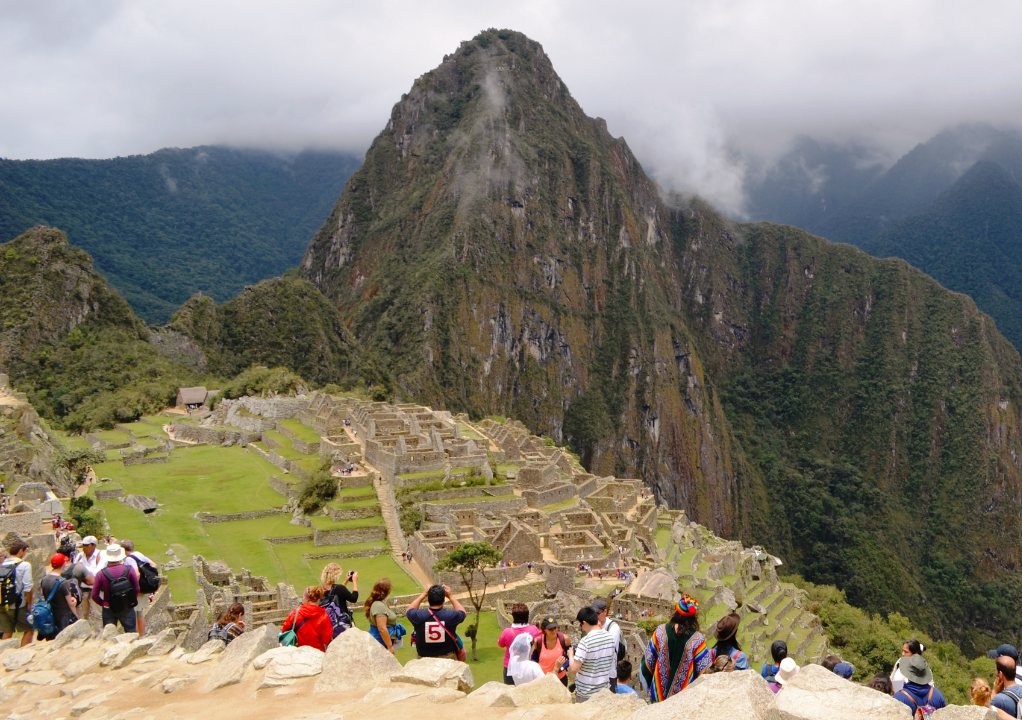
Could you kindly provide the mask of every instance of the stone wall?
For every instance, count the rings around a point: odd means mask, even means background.
[[[284,509],[268,509],[246,512],[217,514],[205,512],[199,512],[195,514],[196,519],[205,524],[227,522],[241,520],[246,520],[288,514]]]
[[[380,513],[379,507],[363,507],[361,508],[351,508],[347,509],[341,508],[327,508],[326,513],[333,519],[337,521],[359,519],[363,519],[373,517],[378,517]]]
[[[124,466],[129,466],[149,464],[165,464],[169,462],[169,455],[155,455],[133,454],[122,458],[122,462]]]
[[[124,496],[124,490],[121,488],[112,488],[108,489],[97,489],[94,493],[96,500],[110,500],[119,498]]]
[[[205,427],[181,423],[175,425],[175,434],[179,439],[193,443],[216,445],[245,445],[258,441],[261,436],[259,432],[239,430],[232,430],[221,427]]]
[[[301,490],[297,483],[290,483],[278,476],[270,476],[269,483],[271,487],[283,496],[290,499],[296,498],[300,495]]]
[[[475,510],[479,512],[506,516],[515,514],[527,505],[525,499],[508,495],[507,499],[501,498],[495,498],[474,503],[461,503],[446,505],[435,503],[424,503],[423,509],[425,517],[430,520],[443,521],[449,521],[453,519],[456,512],[467,510]]]
[[[44,518],[39,511],[30,511],[28,512],[15,513],[4,515],[0,515],[0,537],[4,536],[9,533],[14,533],[22,537],[25,537],[43,532],[45,529],[43,525]]]
[[[522,495],[529,507],[537,508],[556,503],[565,501],[576,497],[576,488],[572,485],[568,483],[563,483],[557,485],[547,486],[542,489],[527,489],[522,491]]]
[[[386,539],[386,527],[355,528],[322,530],[314,530],[313,537],[313,545],[330,545],[358,543],[382,540]]]

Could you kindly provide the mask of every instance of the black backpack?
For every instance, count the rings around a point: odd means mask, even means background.
[[[109,572],[109,568],[105,568],[101,571],[109,583],[108,601],[111,611],[122,611],[137,606],[137,598],[134,585],[130,578],[130,569],[125,566],[123,574],[115,577]]]
[[[142,593],[154,593],[160,588],[160,578],[158,570],[151,563],[143,561],[135,555],[130,555],[135,561],[138,568],[139,580],[140,589]]]
[[[22,600],[22,595],[16,591],[16,568],[20,561],[7,565],[0,566],[0,606],[14,609],[20,607]]]

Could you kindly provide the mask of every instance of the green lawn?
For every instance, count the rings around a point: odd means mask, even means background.
[[[349,487],[340,489],[338,493],[338,498],[348,499],[361,498],[376,498],[376,493],[374,488],[371,486]]]
[[[471,439],[477,441],[481,441],[485,439],[482,435],[467,424],[459,422],[457,425],[461,438]]]
[[[133,438],[128,433],[118,430],[104,430],[91,433],[104,443],[110,445],[114,445],[133,442]]]
[[[670,542],[671,536],[671,528],[660,528],[658,527],[655,534],[655,541],[658,548],[662,551],[666,551]]]
[[[573,508],[578,506],[578,498],[570,498],[562,501],[543,506],[539,509],[544,513],[549,514],[568,509]]]
[[[287,419],[278,421],[279,425],[285,428],[301,441],[311,443],[319,442],[321,438],[318,432],[308,427],[296,419]]]

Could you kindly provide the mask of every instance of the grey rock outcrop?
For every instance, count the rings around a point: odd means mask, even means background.
[[[338,636],[329,645],[323,661],[322,672],[315,685],[315,692],[334,692],[378,686],[389,681],[394,674],[403,671],[399,661],[368,633],[358,628],[351,628]],[[358,668],[358,672],[352,672],[352,668]]]
[[[67,627],[58,634],[51,644],[54,650],[63,648],[77,641],[83,641],[95,636],[95,630],[89,621],[79,621]]]
[[[742,672],[720,673],[702,676],[682,692],[660,703],[650,705],[639,710],[632,716],[632,720],[666,720],[679,717],[697,717],[703,720],[730,720],[737,717],[746,720],[776,720],[772,713],[774,696],[764,679],[751,670]]]
[[[282,647],[268,652],[274,653],[265,667],[265,673],[260,688],[277,687],[290,684],[292,680],[319,675],[322,670],[325,653],[315,648],[304,646],[300,647]],[[259,657],[264,657],[268,653],[264,653]]]
[[[255,659],[267,651],[278,646],[278,628],[273,625],[266,625],[244,633],[229,644],[223,652],[223,656],[216,670],[208,676],[205,686],[206,691],[215,689],[240,682],[246,670]]]
[[[447,658],[419,658],[410,661],[398,672],[391,677],[391,681],[437,688],[448,688],[468,692],[472,690],[474,683],[470,667],[464,662]]]
[[[792,680],[787,683],[782,691],[775,696],[776,720],[904,720],[907,714],[907,707],[891,697],[866,687],[855,684],[838,676],[819,665],[811,664],[802,667]]]
[[[120,502],[133,508],[145,512],[151,512],[158,509],[159,505],[154,499],[141,495],[131,494],[119,498]]]
[[[933,720],[998,720],[998,713],[993,709],[989,707],[969,706],[950,706],[937,710],[933,715]]]

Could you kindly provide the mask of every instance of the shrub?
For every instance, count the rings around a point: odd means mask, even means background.
[[[338,490],[337,480],[331,475],[329,462],[315,472],[312,477],[303,484],[299,500],[299,505],[304,514],[312,514],[318,511],[327,503],[336,497]]]

